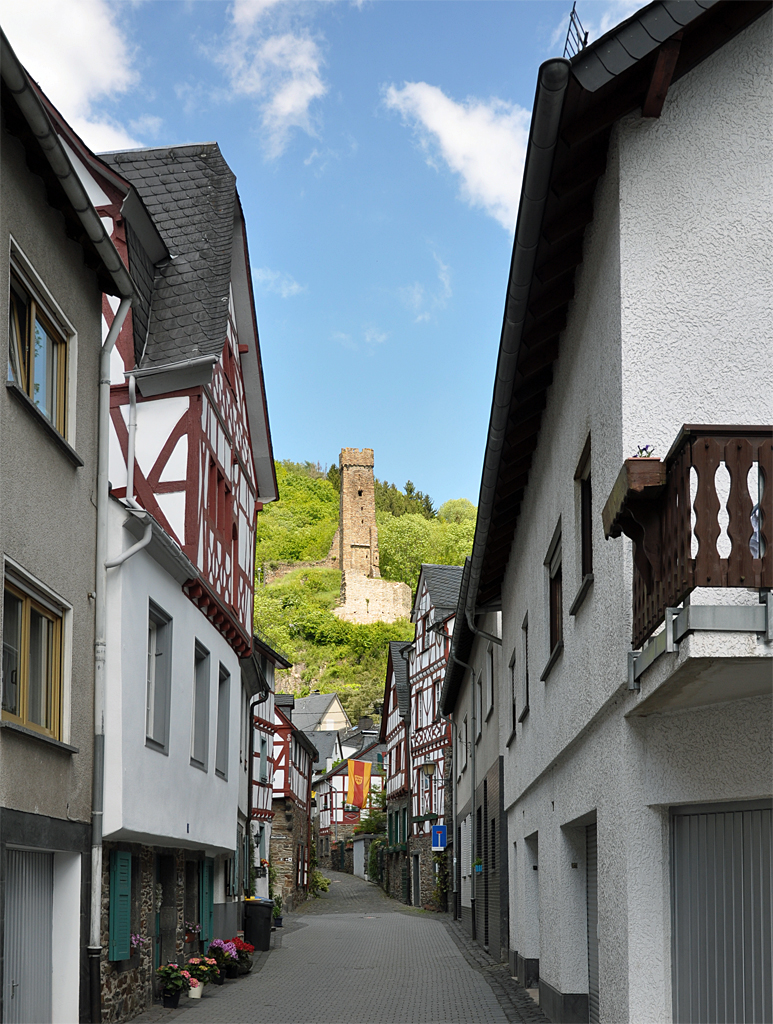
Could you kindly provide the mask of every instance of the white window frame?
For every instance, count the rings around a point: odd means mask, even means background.
[[[148,643],[146,653],[146,672],[145,742],[148,747],[166,755],[169,751],[169,738],[171,714],[171,700],[173,619],[155,602],[149,598],[148,607]],[[158,650],[159,640],[159,626],[165,631],[161,634],[162,649]],[[155,720],[160,712],[162,719],[160,723]],[[159,664],[158,658],[166,656],[164,662]],[[159,695],[159,686],[164,688]]]
[[[194,646],[194,664],[190,764],[204,771],[208,772],[211,677],[210,652],[196,639]],[[197,738],[197,719],[200,715],[203,722],[203,748],[200,752],[202,756],[197,758],[196,742]]]

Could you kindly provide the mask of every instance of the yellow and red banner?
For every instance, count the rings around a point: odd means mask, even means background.
[[[372,763],[348,759],[348,780],[347,803],[361,809],[366,805],[370,787],[371,769]]]

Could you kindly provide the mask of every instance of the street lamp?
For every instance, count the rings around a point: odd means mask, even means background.
[[[432,761],[427,761],[422,765],[422,769],[425,776],[430,779],[434,776],[436,769],[436,763]]]

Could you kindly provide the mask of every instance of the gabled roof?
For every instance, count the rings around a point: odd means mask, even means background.
[[[460,662],[468,664],[475,636],[468,624],[464,610],[467,599],[470,577],[471,560],[468,556],[465,562],[458,600],[457,612],[454,623],[450,655],[447,664],[440,699],[440,713],[446,716],[452,714],[466,669]]]
[[[312,694],[303,698],[296,698],[293,715],[293,720],[295,724],[306,732],[316,731],[322,719],[333,703],[339,700],[337,693],[328,693],[326,694]]]
[[[771,7],[769,0],[656,0],[569,60],[551,59],[539,68],[504,313],[479,498],[467,606],[472,614],[477,607],[496,608],[541,426],[541,421],[574,289],[576,267],[582,262],[585,227],[592,221],[595,185],[605,172],[609,138],[616,121],[641,107],[646,116],[658,116],[670,83],[677,81]]]
[[[361,760],[369,762],[374,765],[378,763],[378,756],[385,752],[385,745],[377,739],[371,743],[366,745],[356,754],[345,760],[340,764],[333,768],[318,780],[320,782],[328,780],[334,776],[348,773],[348,760]]]
[[[135,187],[172,257],[168,264],[155,270],[152,294],[143,296],[150,304],[145,316],[146,334],[137,362],[141,368],[161,366],[207,356],[219,358],[226,337],[236,201],[235,177],[223,158],[217,143],[190,145],[99,154],[100,158]],[[136,236],[130,233],[127,239],[131,267],[141,260],[144,252]]]
[[[315,763],[325,765],[328,758],[336,758],[340,753],[340,745],[338,731],[314,731],[312,734],[313,738],[313,742],[318,752],[318,757]]]
[[[441,621],[454,613],[457,605],[459,589],[462,576],[462,566],[422,564],[414,602],[412,620],[416,621],[423,585],[426,584],[435,613],[433,621]]]
[[[396,641],[389,641],[389,655],[395,679],[395,685],[400,716],[405,721],[410,721],[410,690],[407,660],[400,653],[411,646],[410,642]]]

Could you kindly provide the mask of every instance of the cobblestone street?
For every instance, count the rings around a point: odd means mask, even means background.
[[[135,1019],[141,1023],[182,1019],[182,1024],[225,1024],[229,1022],[272,1024],[329,1024],[367,1022],[371,1024],[503,1024],[510,1022],[546,1023],[546,1018],[525,992],[510,979],[508,969],[488,957],[482,949],[470,943],[448,915],[436,915],[406,907],[387,897],[375,886],[347,874],[331,872],[330,892],[285,916],[285,928],[272,933],[272,951],[257,955],[252,974],[221,987],[208,986],[201,1001],[183,998],[177,1010],[152,1009]]]

